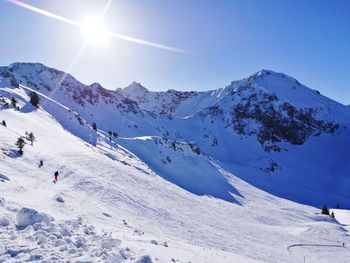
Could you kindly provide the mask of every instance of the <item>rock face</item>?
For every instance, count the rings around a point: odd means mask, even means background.
[[[255,135],[260,143],[264,146],[266,150],[279,150],[279,147],[270,147],[277,142],[287,142],[296,145],[301,145],[311,136],[318,136],[323,132],[333,134],[340,126],[333,121],[327,121],[317,118],[318,109],[312,108],[297,108],[288,102],[281,102],[275,93],[265,93],[260,90],[256,91],[248,85],[247,89],[251,91],[251,95],[243,97],[240,102],[233,106],[232,111],[232,122],[234,130],[241,135]],[[247,126],[251,120],[256,124],[256,129],[249,129]],[[242,96],[240,89],[236,96]]]

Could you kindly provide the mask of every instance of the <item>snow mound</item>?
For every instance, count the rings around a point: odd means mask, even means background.
[[[0,174],[0,181],[10,181],[9,177],[6,176],[2,174]]]
[[[79,217],[75,219],[62,221],[53,221],[50,216],[29,208],[22,208],[17,215],[17,223],[28,226],[23,229],[15,226],[15,219],[12,215],[14,208],[1,208],[0,214],[7,214],[8,218],[4,217],[0,218],[0,262],[26,262],[30,261],[51,262],[78,262],[82,263],[105,262],[112,262],[119,263],[136,258],[133,251],[129,249],[120,247],[122,241],[116,238],[112,238],[111,233],[104,232],[98,233],[93,225],[87,224],[83,218]],[[123,252],[128,250],[128,253]]]
[[[49,216],[43,213],[41,213],[33,209],[29,208],[22,208],[18,213],[16,218],[17,222],[17,226],[19,229],[23,229],[30,225],[34,225],[36,223],[47,223],[45,224],[51,223],[49,222],[53,220]]]

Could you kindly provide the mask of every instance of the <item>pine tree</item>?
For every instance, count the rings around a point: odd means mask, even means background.
[[[111,139],[112,135],[112,131],[110,130],[108,132],[110,141],[112,138]]]
[[[2,120],[2,125],[6,127],[7,127],[5,120]]]
[[[95,122],[92,123],[92,127],[96,132],[97,130],[97,126]]]
[[[113,137],[117,138],[118,137],[118,133],[114,131],[113,132]]]
[[[339,201],[336,206],[337,209],[340,209]]]
[[[325,215],[330,215],[329,209],[328,209],[327,205],[324,205],[322,209],[321,213]]]
[[[23,153],[23,149],[25,145],[25,142],[22,136],[18,138],[16,143],[14,144],[17,146],[19,154],[22,155]]]
[[[33,106],[37,108],[39,107],[39,97],[37,93],[35,92],[31,92],[30,95],[30,101]]]
[[[33,146],[33,143],[35,140],[36,139],[33,133],[34,132],[30,132],[27,137],[27,139],[31,142],[31,146]]]
[[[17,108],[17,101],[15,97],[12,97],[11,100],[11,105],[16,108]]]

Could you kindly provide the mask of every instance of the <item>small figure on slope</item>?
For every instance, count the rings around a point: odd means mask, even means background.
[[[59,174],[57,170],[54,174],[54,178],[53,182],[56,183],[58,180],[58,176]]]

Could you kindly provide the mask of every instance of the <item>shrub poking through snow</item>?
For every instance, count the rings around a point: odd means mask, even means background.
[[[33,106],[37,108],[39,107],[39,97],[37,93],[35,92],[31,92],[30,95],[30,101]]]
[[[22,136],[18,138],[15,144],[16,145],[18,149],[18,152],[21,156],[23,153],[23,149],[25,145],[25,142]]]
[[[96,131],[97,130],[97,126],[95,122],[92,123],[92,128]]]
[[[15,97],[12,97],[11,100],[11,105],[16,108],[17,108],[17,101]]]
[[[2,120],[2,125],[6,127],[7,127],[5,120]]]
[[[327,205],[324,205],[322,209],[321,213],[325,215],[330,215],[329,209],[328,209]]]
[[[30,140],[32,147],[33,145],[33,143],[36,139],[33,133],[34,132],[29,132],[31,133],[26,133],[27,137],[26,137],[29,142]]]

